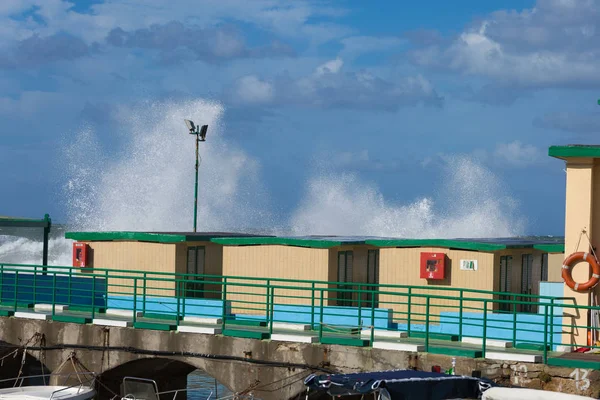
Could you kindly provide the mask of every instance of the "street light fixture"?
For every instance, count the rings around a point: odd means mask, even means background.
[[[196,153],[195,176],[195,185],[194,208],[194,216],[193,231],[196,232],[197,228],[197,222],[198,182],[199,156],[199,141],[205,141],[208,128],[208,125],[204,125],[200,127],[196,126],[193,121],[185,119],[186,124],[190,134],[196,135]]]

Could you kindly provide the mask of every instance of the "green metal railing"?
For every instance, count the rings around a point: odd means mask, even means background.
[[[405,332],[410,343],[421,343],[426,351],[444,350],[459,353],[469,352],[475,356],[485,356],[488,340],[499,340],[510,342],[512,346],[541,352],[544,361],[552,357],[555,344],[571,343],[572,332],[585,331],[593,327],[574,324],[570,314],[586,313],[595,308],[576,305],[573,298],[516,294],[460,288],[355,283],[342,285],[336,282],[231,276],[203,275],[98,269],[87,271],[69,267],[44,267],[36,265],[0,264],[0,314],[7,316],[38,303],[52,303],[51,318],[61,321],[89,323],[99,315],[105,316],[108,307],[129,313],[133,327],[156,329],[175,329],[182,324],[189,324],[184,318],[196,317],[218,321],[223,334],[238,335],[242,333],[248,337],[264,338],[290,327],[284,324],[308,325],[303,335],[316,336],[319,342],[366,346],[392,338],[381,336],[382,332]],[[453,343],[466,337],[481,339],[481,346],[457,346]],[[520,308],[538,309],[538,314],[517,313]],[[338,299],[351,299],[351,305],[339,306]],[[60,312],[56,305],[68,306],[68,311]]]

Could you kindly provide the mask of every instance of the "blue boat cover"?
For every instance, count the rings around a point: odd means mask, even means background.
[[[304,383],[310,391],[316,391],[327,392],[330,396],[360,395],[372,393],[384,388],[388,392],[392,400],[433,400],[456,399],[479,399],[484,391],[496,384],[486,379],[466,376],[410,370],[391,370],[387,371],[347,374],[321,375],[312,374],[305,379]]]

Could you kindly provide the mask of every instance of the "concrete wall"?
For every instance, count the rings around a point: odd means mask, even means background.
[[[186,364],[203,370],[234,391],[243,391],[258,380],[261,388],[254,391],[254,395],[265,400],[286,400],[307,391],[301,380],[313,371],[305,366],[325,366],[329,371],[343,373],[405,369],[429,371],[434,364],[449,369],[454,355],[418,353],[343,346],[278,342],[273,340],[263,341],[222,336],[110,327],[88,324],[84,325],[0,317],[0,329],[5,343],[18,346],[36,334],[44,334],[46,347],[56,349],[43,352],[44,364],[53,372],[68,373],[69,359],[73,352],[85,367],[101,375],[100,379],[118,392],[118,383],[123,376],[141,376],[157,380],[162,390],[176,389],[181,386],[169,387],[168,381],[181,382],[191,368],[180,371],[172,364],[161,367],[151,364],[159,359]],[[505,385],[509,384],[582,395],[597,398],[600,388],[600,371],[547,366],[537,364],[456,357],[456,374],[470,376],[476,369],[483,376]],[[123,351],[130,348],[151,351],[173,352],[173,356],[168,358]],[[203,357],[194,357],[187,354],[211,354],[238,357],[242,360],[230,362]],[[89,351],[80,349],[81,344],[97,346],[103,343],[116,349],[109,351]],[[291,363],[289,367],[254,364],[252,360]],[[40,351],[28,351],[34,357],[41,357]],[[12,375],[16,377],[20,364],[20,356],[18,362]],[[100,400],[112,398],[108,394],[100,396]],[[13,356],[4,361],[8,365]],[[176,356],[184,352],[185,356]]]

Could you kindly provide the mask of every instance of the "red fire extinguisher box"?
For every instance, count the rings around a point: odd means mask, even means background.
[[[441,280],[445,279],[445,265],[446,257],[445,253],[435,252],[437,253],[427,252],[422,252],[420,259],[420,278],[424,279]]]
[[[81,268],[89,266],[89,257],[90,253],[89,249],[89,245],[85,243],[75,242],[73,245],[73,266]]]

